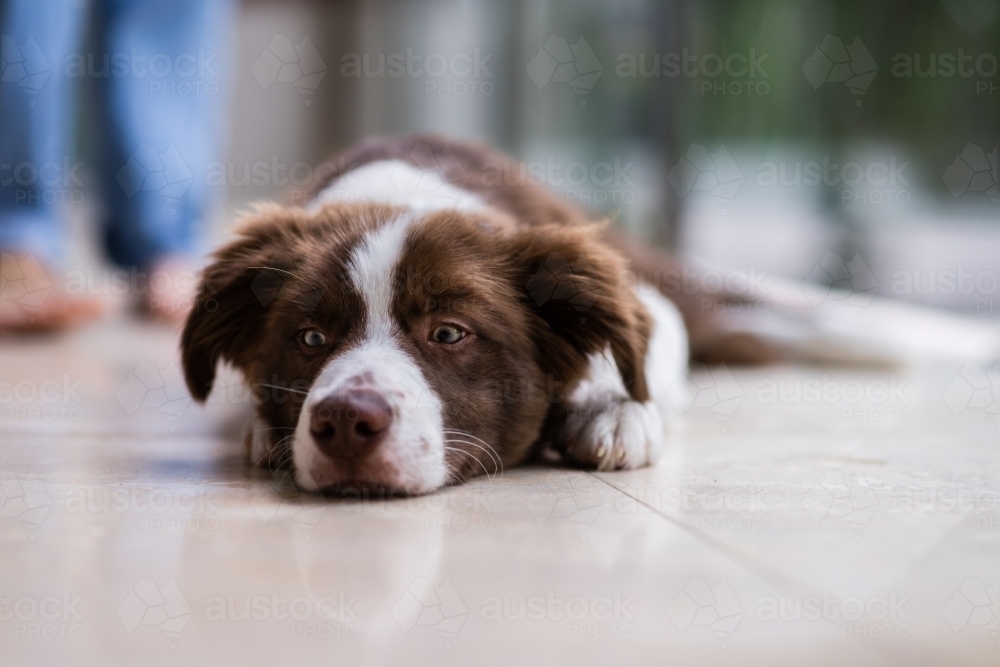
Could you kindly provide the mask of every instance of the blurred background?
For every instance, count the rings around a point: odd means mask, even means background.
[[[211,161],[187,160],[179,200],[207,187],[212,204],[203,249],[222,241],[236,212],[261,199],[300,201],[324,174],[324,163],[338,151],[367,135],[430,132],[491,142],[528,163],[527,177],[620,224],[638,237],[708,265],[842,287],[854,292],[899,298],[984,318],[1000,312],[1000,211],[997,204],[997,147],[1000,124],[1000,5],[997,0],[844,0],[729,2],[553,0],[314,0],[245,0],[234,7],[232,40],[205,41],[213,49],[233,49],[209,68],[181,81],[140,80],[154,100],[203,95],[226,107],[229,120],[216,138],[225,148]],[[84,192],[75,193],[70,265],[98,261],[101,253],[88,225],[100,216],[101,198],[88,190],[107,139],[89,111],[80,111],[77,120]],[[95,96],[101,77],[79,78],[82,100]]]
[[[370,0],[353,2],[246,2],[241,5],[224,219],[255,199],[291,197],[332,153],[367,135],[431,131],[492,142],[529,163],[529,175],[651,242],[723,266],[821,282],[843,280],[831,266],[866,274],[854,288],[982,316],[1000,313],[1000,211],[997,204],[997,143],[1000,126],[1000,7],[995,0],[690,2],[629,0],[616,1]],[[267,67],[272,57],[307,64],[301,78],[281,82]],[[285,185],[273,166],[295,168],[298,182]],[[268,176],[245,182],[248,168]]]

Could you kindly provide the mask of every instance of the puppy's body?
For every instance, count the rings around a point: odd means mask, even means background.
[[[309,491],[369,487],[418,494],[520,462],[545,442],[578,464],[604,469],[631,468],[653,463],[662,452],[665,424],[674,418],[688,349],[683,321],[673,304],[653,289],[629,281],[626,261],[578,211],[518,176],[520,165],[480,146],[419,137],[364,142],[347,153],[307,208],[265,207],[241,229],[239,239],[221,251],[207,273],[183,338],[185,372],[194,397],[206,397],[218,358],[235,364],[254,387],[258,405],[253,457],[293,465],[297,482]]]

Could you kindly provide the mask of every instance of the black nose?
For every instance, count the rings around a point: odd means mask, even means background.
[[[392,421],[392,414],[388,405],[380,395],[370,390],[356,390],[348,393],[326,398],[313,405],[311,411],[310,430],[314,440],[321,451],[334,460],[348,462],[361,459],[368,455],[384,437]]]

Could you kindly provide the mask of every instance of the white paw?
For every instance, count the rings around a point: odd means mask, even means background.
[[[571,460],[600,470],[631,469],[646,466],[658,460],[663,450],[664,430],[662,418],[654,404],[619,399],[573,404],[567,408],[565,423],[558,436],[556,444]]]

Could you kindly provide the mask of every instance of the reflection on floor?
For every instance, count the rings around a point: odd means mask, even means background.
[[[522,468],[423,498],[386,502],[327,503],[298,493],[282,479],[262,479],[244,466],[239,442],[249,405],[234,376],[228,374],[206,410],[190,402],[178,375],[174,332],[117,319],[50,340],[6,340],[0,347],[0,641],[5,664],[244,664],[359,662],[370,664],[510,664],[513,654],[564,664],[966,665],[999,663],[1000,449],[997,377],[980,365],[871,371],[779,367],[732,372],[723,368],[694,371],[695,405],[659,466],[634,472],[595,474],[552,467]]]

